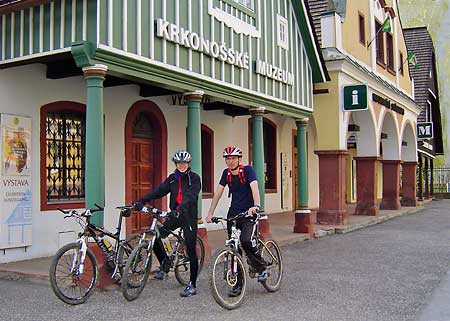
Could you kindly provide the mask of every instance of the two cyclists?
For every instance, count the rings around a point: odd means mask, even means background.
[[[158,199],[170,193],[170,202],[169,207],[172,212],[176,211],[180,214],[178,217],[172,216],[164,222],[161,232],[161,238],[156,241],[154,248],[155,255],[160,263],[159,271],[156,273],[155,278],[162,280],[170,268],[170,263],[166,252],[163,247],[162,238],[166,238],[169,234],[168,230],[173,230],[181,226],[186,243],[187,253],[190,263],[190,282],[184,290],[179,294],[183,297],[189,297],[196,294],[196,283],[198,272],[198,260],[196,250],[197,231],[198,197],[201,187],[201,181],[199,175],[191,171],[190,164],[192,157],[188,151],[184,150],[179,150],[174,154],[172,159],[176,167],[175,171],[171,174],[155,189],[138,200],[134,205],[135,209],[141,210],[146,202],[151,200]]]

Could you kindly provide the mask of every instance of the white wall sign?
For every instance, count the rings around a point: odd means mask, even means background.
[[[2,136],[1,141],[1,171],[0,206],[1,210],[0,217],[0,247],[1,249],[31,245],[32,225],[32,204],[31,181],[31,118],[20,116],[1,114],[0,123]]]

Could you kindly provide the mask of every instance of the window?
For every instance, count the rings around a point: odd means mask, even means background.
[[[377,63],[381,64],[384,68],[385,67],[384,56],[384,32],[381,31],[381,24],[377,21],[375,21],[375,32],[377,32],[376,39],[376,57]]]
[[[207,126],[202,124],[201,127],[202,154],[202,192],[203,198],[212,198],[213,194],[214,184],[214,134],[212,130]]]
[[[287,50],[289,49],[288,30],[288,23],[287,19],[282,16],[278,15],[277,16],[277,35],[278,33],[277,42],[278,46],[279,46]]]
[[[366,45],[365,32],[365,25],[364,16],[360,14],[359,15],[359,40],[361,44]]]
[[[242,5],[251,10],[254,10],[254,0],[233,0],[235,1]]]
[[[395,73],[394,66],[394,53],[393,42],[393,38],[392,34],[388,33],[386,33],[386,44],[387,64],[387,69],[393,73]]]
[[[264,117],[263,122],[263,127],[264,161],[264,178],[265,188],[266,192],[272,193],[276,193],[277,189],[277,155],[277,128],[275,123]],[[249,122],[249,158],[251,164],[252,162],[252,120],[250,117]]]
[[[399,65],[400,63],[399,71],[401,75],[404,75],[404,63],[405,63],[403,59],[403,54],[401,51],[399,54]]]
[[[41,112],[41,209],[46,210],[55,209],[59,207],[63,208],[84,207],[85,189],[85,106],[74,102],[58,102],[42,106]]]

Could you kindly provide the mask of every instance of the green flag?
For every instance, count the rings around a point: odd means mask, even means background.
[[[386,18],[381,26],[381,30],[384,32],[391,32],[391,27],[390,20],[389,16],[387,17]]]
[[[410,51],[407,56],[407,58],[406,58],[408,62],[412,64],[414,67],[415,68],[419,68],[419,65],[417,61],[415,53],[412,51]]]

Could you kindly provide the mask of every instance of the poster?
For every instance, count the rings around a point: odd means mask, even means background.
[[[1,114],[0,122],[1,134],[0,150],[1,152],[1,173],[0,206],[1,210],[0,217],[0,249],[27,246],[31,245],[32,225],[32,203],[31,180],[31,118],[27,117],[4,114]]]

